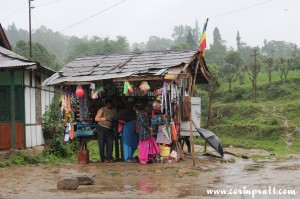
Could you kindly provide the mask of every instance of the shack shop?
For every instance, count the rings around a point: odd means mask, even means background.
[[[116,118],[120,118],[114,121],[114,133],[115,159],[126,159],[126,151],[124,152],[126,146],[122,124],[127,118],[120,119],[121,111],[130,104],[134,105],[141,104],[145,105],[149,122],[153,128],[153,137],[160,150],[159,155],[153,159],[163,161],[166,159],[173,161],[178,161],[183,158],[183,152],[178,140],[184,137],[189,137],[193,138],[193,135],[199,135],[193,126],[200,127],[200,97],[193,96],[194,84],[207,84],[211,82],[217,83],[209,72],[204,60],[199,54],[199,52],[191,51],[155,51],[151,52],[128,53],[118,54],[107,54],[87,56],[78,58],[68,64],[62,69],[43,82],[45,86],[55,86],[59,88],[63,94],[62,107],[64,111],[66,128],[68,129],[64,139],[80,139],[80,151],[78,151],[78,163],[88,163],[88,155],[87,142],[92,139],[98,139],[95,134],[98,123],[94,120],[98,110],[105,105],[105,99],[111,99],[112,106],[116,112]]]

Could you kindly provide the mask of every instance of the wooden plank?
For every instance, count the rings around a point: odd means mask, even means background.
[[[60,84],[67,85],[89,85],[92,83],[90,82],[86,82],[82,81],[82,82],[79,81],[75,82],[77,81],[74,81],[70,82],[64,82]]]
[[[124,81],[143,81],[158,80],[163,80],[164,78],[164,76],[158,75],[159,76],[155,76],[151,75],[153,76],[133,76],[122,78],[115,78],[114,77],[113,82]]]

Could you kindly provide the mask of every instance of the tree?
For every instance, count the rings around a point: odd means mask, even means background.
[[[67,37],[58,32],[55,32],[45,26],[40,26],[39,28],[33,31],[32,36],[32,41],[37,42],[44,46],[49,52],[56,55],[57,60],[54,61],[58,62],[62,62],[61,63],[62,66],[64,64],[62,60],[64,59],[67,47],[68,39]]]
[[[196,45],[199,46],[200,42],[200,30],[198,22],[198,20],[195,21],[195,26],[192,30],[192,33],[194,38],[196,42]]]
[[[13,24],[8,26],[6,32],[5,30],[8,39],[11,45],[11,46],[15,46],[18,41],[21,40],[27,41],[29,40],[29,36],[28,31],[21,29],[17,29],[17,28],[14,23],[11,23]]]
[[[129,51],[130,47],[130,46],[128,42],[126,37],[124,36],[120,36],[120,35],[116,37],[116,40],[113,40],[112,43],[113,47],[113,51],[118,53],[127,52]]]
[[[273,55],[272,57],[268,57],[267,60],[266,70],[268,78],[268,81],[271,82],[272,80],[272,73],[274,70],[274,66],[273,66],[274,64],[273,59]]]
[[[265,43],[261,50],[261,54],[264,55],[268,56],[272,56],[273,53],[273,56],[278,58],[283,57],[293,56],[295,51],[295,47],[296,45],[292,43],[283,41],[277,41],[273,40],[269,42],[267,42]]]
[[[296,57],[290,57],[286,58],[283,57],[279,58],[278,69],[279,70],[277,70],[280,76],[280,78],[282,82],[283,84],[284,82],[287,78],[288,73],[292,67],[293,62],[294,64],[295,58]]]
[[[77,57],[87,55],[89,52],[89,41],[86,39],[80,39],[76,37],[73,37],[72,39],[73,43],[70,43],[73,45],[68,46],[69,51],[68,49],[67,57],[66,61],[68,62],[72,61]]]
[[[89,41],[86,37],[82,39],[75,37],[70,38],[72,41],[68,48],[67,61],[69,62],[75,59],[76,57],[89,55],[94,54],[104,54],[115,53],[128,52],[130,47],[126,37],[122,36],[117,36],[116,40],[113,40],[108,37],[104,38],[105,39],[95,36],[93,36]]]
[[[104,47],[103,51],[105,54],[109,54],[113,52],[113,42],[108,38],[110,37],[106,37],[103,42],[104,42]]]
[[[236,81],[239,75],[240,67],[241,66],[243,62],[241,58],[240,59],[240,54],[236,51],[230,51],[232,52],[228,52],[225,58],[225,62],[227,62],[220,68],[220,72],[224,79],[226,80],[229,85],[229,91],[231,91],[232,83]]]
[[[197,41],[196,43],[194,36],[192,34],[191,30],[189,30],[188,33],[186,42],[189,46],[190,49],[196,49],[197,45]]]
[[[136,43],[134,42],[131,47],[131,51],[134,52],[141,52],[145,51],[146,47],[146,44],[144,42],[138,43]]]
[[[187,30],[188,28],[188,30],[192,28],[188,26],[178,25],[180,26],[175,26],[173,30],[172,37],[174,39],[174,43],[181,43],[186,42]]]
[[[47,51],[47,49],[40,44],[36,42],[33,42],[32,45],[32,59],[35,61],[39,62],[41,65],[49,67],[55,70],[59,69],[58,68],[58,66],[56,62],[55,61],[55,55],[52,54]],[[26,42],[22,40],[21,40],[17,42],[15,47],[13,49],[14,52],[29,59],[29,42]]]
[[[172,35],[173,41],[172,49],[182,49],[183,46],[187,46],[189,47],[184,49],[194,49],[199,45],[200,37],[200,31],[198,23],[198,22],[196,19],[195,26],[193,29],[191,26],[183,25],[176,26],[174,27]]]
[[[171,47],[172,50],[184,50],[189,49],[189,45],[186,43],[176,43],[178,44],[173,44]]]
[[[226,51],[227,51],[225,43],[227,43],[226,42],[222,40],[221,36],[217,27],[214,29],[213,36],[213,44],[211,45],[210,46],[209,52],[207,52],[207,58],[208,62],[214,63],[219,65],[223,65],[223,61],[225,56],[226,56]]]
[[[239,32],[238,30],[236,38],[237,44],[237,51],[238,49],[238,52],[241,47],[241,38]]]
[[[165,50],[169,50],[171,47],[172,41],[170,39],[162,38],[155,36],[150,36],[148,42],[146,44],[146,50],[150,51]]]
[[[249,78],[251,80],[254,91],[254,96],[253,94],[254,102],[258,101],[257,100],[256,96],[257,86],[257,78],[258,74],[260,71],[260,64],[258,64],[257,58],[258,52],[258,48],[254,48],[256,49],[253,49],[254,54],[253,55],[254,59],[254,63],[250,65],[247,65],[246,67]]]

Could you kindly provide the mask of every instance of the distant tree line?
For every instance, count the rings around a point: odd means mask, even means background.
[[[61,69],[64,65],[74,60],[76,57],[95,54],[101,54],[131,52],[168,50],[196,50],[198,49],[201,32],[197,20],[194,26],[180,25],[173,27],[172,39],[155,36],[150,36],[147,42],[129,44],[127,40],[126,36],[118,36],[113,39],[108,37],[102,38],[95,36],[89,38],[85,37],[81,38],[74,36],[69,37],[42,26],[32,32],[32,38],[33,59],[40,62],[43,65],[57,70]],[[258,72],[263,71],[267,73],[269,81],[272,82],[272,74],[277,71],[280,76],[282,81],[286,79],[290,70],[300,70],[299,47],[295,44],[283,41],[268,41],[264,39],[262,48],[249,46],[243,41],[239,31],[237,31],[236,40],[236,48],[228,47],[222,38],[219,29],[216,27],[213,32],[213,43],[206,49],[206,62],[208,63],[210,71],[219,79],[229,83],[228,91],[232,89],[232,83],[238,81],[243,84],[247,76],[255,83]],[[28,38],[28,30],[18,29],[13,23],[5,29],[8,38],[15,52],[23,56],[28,58],[29,51]]]
[[[114,40],[108,37],[102,38],[95,36],[89,38],[85,37],[81,38],[74,36],[66,36],[61,33],[53,31],[44,26],[42,26],[32,32],[32,55],[33,59],[40,62],[41,64],[57,70],[61,68],[67,63],[75,59],[76,57],[94,54],[131,52],[152,51],[176,49],[196,49],[199,44],[200,31],[197,20],[195,23],[195,27],[179,25],[174,27],[174,31],[172,35],[172,39],[168,39],[155,36],[150,36],[147,42],[129,44],[125,36],[117,36]],[[5,30],[10,43],[13,47],[13,51],[25,57],[29,58],[29,46],[28,42],[29,34],[27,30],[19,29],[13,24],[8,26]]]

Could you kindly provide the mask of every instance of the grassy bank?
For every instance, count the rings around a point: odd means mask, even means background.
[[[284,82],[280,81],[279,77],[274,75],[272,82],[268,82],[266,74],[260,74],[258,79],[257,98],[257,102],[253,102],[253,90],[249,81],[241,85],[237,83],[233,84],[233,90],[228,92],[228,84],[222,82],[222,86],[215,92],[213,106],[212,117],[210,125],[210,130],[217,134],[222,141],[223,145],[227,146],[232,145],[236,147],[249,148],[264,149],[274,153],[282,154],[291,153],[300,153],[300,134],[299,130],[300,124],[300,71],[292,71]]]

